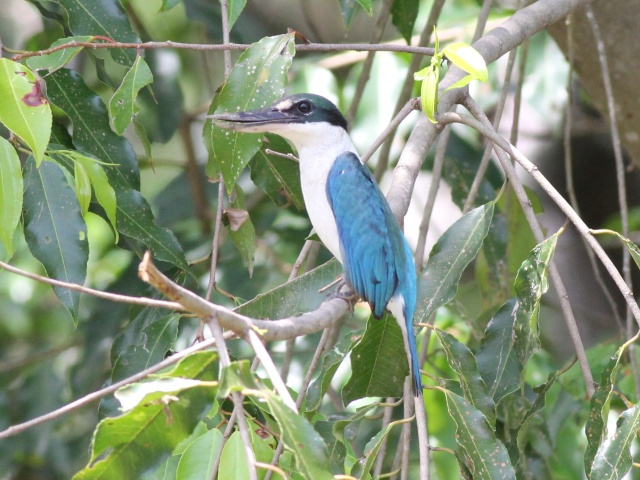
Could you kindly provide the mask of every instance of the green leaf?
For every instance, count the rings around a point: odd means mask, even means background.
[[[228,3],[229,31],[232,29],[236,21],[244,9],[246,5],[246,0],[229,0]]]
[[[345,470],[344,462],[346,457],[346,449],[345,444],[337,439],[334,435],[333,430],[335,422],[318,420],[314,425],[314,427],[322,437],[328,449],[328,455],[330,459],[331,471],[334,475],[342,474]]]
[[[266,153],[263,147],[251,160],[249,164],[252,181],[260,188],[279,206],[288,206],[292,204],[299,210],[304,210],[304,202],[300,182],[299,164],[293,160],[276,155]],[[282,137],[267,134],[265,147],[281,153],[292,153],[292,149]]]
[[[5,139],[0,136],[0,239],[10,257],[13,253],[13,236],[21,217],[23,197],[23,180],[20,160],[16,151],[12,145]]]
[[[294,54],[294,34],[287,34],[273,37],[266,37],[251,46],[241,55],[216,99],[215,98],[208,114],[250,110],[266,107],[283,95],[288,73]],[[207,122],[204,133],[205,142],[211,154],[206,170],[210,176],[215,176],[219,171],[223,174],[227,191],[231,191],[242,171],[259,149],[263,138],[263,134],[244,134],[221,129]]]
[[[231,204],[231,208],[226,208],[223,220],[232,241],[240,253],[249,272],[250,277],[253,273],[254,257],[256,246],[256,240],[255,229],[253,224],[246,209],[245,195],[238,185],[234,189],[235,194]]]
[[[518,300],[514,326],[515,346],[519,361],[524,366],[531,356],[539,346],[538,329],[537,321],[539,314],[541,296],[548,290],[548,269],[554,253],[558,237],[562,230],[542,242],[533,249],[528,259],[524,261],[518,272],[515,282],[515,289]]]
[[[315,411],[320,408],[322,400],[338,368],[341,364],[346,355],[346,353],[351,345],[351,331],[349,335],[345,337],[330,351],[323,355],[321,369],[318,375],[309,386],[305,405],[305,411],[310,412]]]
[[[107,111],[99,97],[87,87],[77,73],[66,69],[60,69],[48,76],[49,82],[48,94],[51,102],[67,113],[73,123],[73,141],[75,146],[101,160],[117,199],[117,227],[119,232],[139,241],[157,258],[187,270],[188,266],[181,246],[173,233],[155,224],[151,208],[138,190],[140,186],[140,179],[136,156],[129,142],[110,129]]]
[[[485,416],[468,401],[452,392],[442,389],[446,396],[447,408],[456,425],[456,439],[459,445],[464,449],[467,459],[466,465],[472,473],[474,479],[516,479],[515,472],[512,466],[505,446],[497,438],[487,422]]]
[[[98,425],[93,436],[89,461],[86,467],[74,476],[74,480],[139,478],[143,473],[168,457],[176,446],[191,433],[201,419],[209,410],[216,391],[210,386],[193,386],[178,382],[181,387],[169,394],[162,389],[149,394],[134,408],[119,416],[105,418]],[[171,371],[155,376],[161,378],[180,377],[198,380],[211,380],[217,372],[217,355],[213,352],[199,352],[183,359]]]
[[[445,352],[449,366],[458,374],[460,385],[465,398],[471,402],[476,408],[482,412],[490,426],[495,429],[496,416],[494,400],[489,393],[486,385],[479,373],[475,358],[468,348],[454,337],[441,329],[434,329]]]
[[[83,165],[79,163],[74,163],[74,170],[75,190],[82,214],[84,217],[88,211],[91,200],[91,185],[88,174]]]
[[[8,59],[0,58],[0,114],[0,121],[11,131],[23,140],[30,148],[38,165],[42,161],[51,133],[52,115],[50,106],[42,90],[41,79],[23,65]]]
[[[66,48],[48,54],[27,58],[26,63],[31,69],[36,70],[47,69],[45,70],[53,71],[63,67],[81,51],[85,48],[79,46]],[[92,36],[76,36],[58,39],[48,47],[53,48],[75,42],[91,42],[95,38]]]
[[[162,12],[167,11],[172,9],[179,4],[181,0],[162,0],[162,4],[160,10],[158,11]]]
[[[85,281],[89,251],[86,228],[75,193],[68,184],[60,167],[54,162],[46,161],[37,167],[33,157],[29,157],[24,168],[24,207],[25,237],[31,253],[42,263],[49,277],[66,282],[82,285]],[[75,323],[77,319],[80,296],[79,292],[63,287],[54,287],[54,291],[71,314]]]
[[[131,43],[139,42],[139,38],[132,29],[127,16],[118,0],[53,0],[67,11],[68,26],[74,36],[89,35],[107,37],[118,42]],[[135,49],[126,49],[117,48],[108,50],[114,60],[119,63],[128,67],[132,65],[135,59]]]
[[[326,300],[326,295],[319,293],[318,289],[327,285],[335,280],[342,272],[342,268],[338,260],[332,259],[326,263],[298,277],[294,280],[260,295],[238,307],[235,311],[252,318],[265,319],[271,319],[284,318],[314,310],[319,307],[322,302]]]
[[[231,436],[224,445],[220,462],[219,471],[219,478],[231,478],[239,480],[250,479],[248,461],[240,434],[237,430]]]
[[[488,73],[485,60],[480,53],[471,46],[461,42],[458,42],[447,45],[443,50],[444,55],[455,65],[471,75],[472,78],[483,82],[488,82]]]
[[[414,74],[414,79],[418,81],[422,80],[421,91],[421,103],[423,112],[432,123],[437,123],[435,118],[438,102],[438,88],[440,72],[440,67],[438,63],[433,63],[421,71]]]
[[[342,391],[342,396],[345,406],[354,400],[366,397],[402,397],[404,382],[409,370],[401,331],[395,319],[390,314],[385,314],[382,319],[375,319],[372,314],[368,320],[365,334],[358,344],[352,349],[351,360],[352,375]]]
[[[585,433],[588,443],[584,458],[586,475],[590,475],[596,456],[607,436],[607,425],[611,396],[619,367],[620,351],[611,357],[601,374],[601,380],[590,400],[590,409],[588,418],[585,427]]]
[[[617,236],[618,238],[623,244],[628,251],[635,263],[638,268],[640,268],[640,250],[636,244],[619,233],[612,230],[601,229],[597,230],[591,230],[591,233],[595,235],[606,234]]]
[[[230,390],[244,389],[244,394],[257,397],[259,404],[266,404],[271,415],[275,418],[280,429],[281,439],[284,443],[286,449],[292,452],[295,457],[297,470],[303,477],[309,480],[329,480],[333,478],[328,467],[328,459],[325,445],[322,439],[309,422],[286,406],[278,396],[274,394],[270,388],[256,382],[253,373],[249,371],[249,361],[234,362],[223,370],[223,384],[220,388],[221,394],[227,395]]]
[[[393,427],[401,425],[404,421],[400,420],[398,421],[390,422],[385,428],[381,430],[373,437],[369,441],[366,445],[364,451],[364,455],[354,466],[351,472],[352,477],[357,475],[360,478],[367,478],[380,450]]]
[[[602,480],[621,479],[628,473],[632,466],[632,458],[630,454],[630,449],[638,434],[638,429],[640,426],[640,406],[637,405],[623,412],[620,416],[615,433],[602,444],[597,453],[592,466],[590,480]]]
[[[137,56],[134,63],[124,77],[121,84],[114,94],[109,102],[109,114],[115,130],[121,136],[127,127],[133,120],[139,110],[136,100],[138,93],[143,87],[153,82],[153,76],[151,71],[147,64],[141,56]]]
[[[461,275],[469,263],[475,258],[490,227],[494,209],[494,203],[490,202],[467,213],[453,224],[440,238],[432,250],[426,267],[420,275],[418,283],[418,303],[415,317],[416,323],[425,322],[440,307],[454,298]]]
[[[210,479],[213,471],[214,462],[220,451],[223,446],[223,435],[218,429],[212,429],[199,437],[191,443],[181,455],[176,474],[176,479],[187,480],[195,480],[199,479],[206,480]],[[236,431],[227,442],[227,446],[236,435]],[[233,476],[228,478],[234,478]]]
[[[519,388],[522,369],[514,347],[513,327],[515,319],[515,311],[516,299],[511,299],[497,312],[486,327],[479,352],[476,356],[478,369],[494,400],[495,404],[499,403],[502,398]]]
[[[394,0],[391,10],[392,22],[409,45],[411,43],[411,38],[416,20],[419,10],[420,4],[419,0]]]

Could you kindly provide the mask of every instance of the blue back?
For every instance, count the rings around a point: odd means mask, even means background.
[[[389,205],[370,172],[353,152],[346,152],[337,157],[329,173],[326,188],[327,197],[334,214],[338,231],[345,278],[358,294],[369,303],[376,318],[382,317],[390,299],[397,294],[404,299],[404,319],[396,319],[406,324],[415,388],[421,395],[422,391],[413,325],[413,317],[416,306],[416,276],[412,252],[390,209]]]

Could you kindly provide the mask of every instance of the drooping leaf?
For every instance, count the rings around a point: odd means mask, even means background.
[[[297,162],[272,154],[266,154],[265,148],[282,153],[292,153],[292,149],[283,138],[275,135],[267,135],[267,143],[251,160],[249,164],[252,181],[266,193],[279,206],[287,206],[292,204],[299,210],[304,210],[304,202],[300,182],[299,166]]]
[[[456,425],[457,441],[466,454],[466,465],[473,475],[474,479],[516,479],[515,472],[512,466],[506,449],[503,443],[496,438],[495,434],[488,424],[484,415],[467,400],[454,393],[444,389],[448,410]]]
[[[26,66],[8,59],[0,58],[0,118],[0,122],[24,141],[32,151],[38,165],[42,160],[51,135],[52,115],[49,103],[43,92],[42,80],[29,70]]]
[[[139,478],[143,472],[168,457],[179,442],[188,437],[203,415],[207,413],[214,398],[216,390],[209,385],[180,383],[181,388],[169,393],[162,389],[148,394],[136,407],[119,416],[105,418],[98,425],[93,436],[89,464],[74,476],[74,480]],[[155,377],[160,378],[176,377],[197,380],[212,380],[217,373],[217,355],[213,352],[198,352],[183,359],[172,369]]]
[[[534,248],[529,257],[522,265],[516,277],[515,288],[518,301],[516,308],[516,319],[514,325],[515,347],[520,363],[524,366],[531,356],[539,346],[538,327],[537,323],[541,298],[548,288],[548,273],[549,265],[552,260],[560,231],[547,239]]]
[[[127,126],[134,120],[135,116],[139,110],[136,100],[139,91],[145,86],[153,82],[153,78],[152,73],[147,64],[141,56],[137,56],[134,63],[124,77],[120,86],[116,91],[110,100],[108,106],[109,114],[115,130],[119,135],[123,134]]]
[[[82,164],[76,163],[74,167],[75,192],[80,206],[81,212],[84,217],[87,214],[91,200],[91,183],[87,172]]]
[[[585,434],[588,442],[584,457],[585,461],[585,471],[588,476],[590,475],[596,456],[607,437],[607,425],[611,396],[619,367],[620,351],[611,357],[601,374],[601,378],[600,382],[591,398],[589,415],[585,427]]]
[[[356,475],[360,478],[366,478],[374,464],[378,454],[393,427],[399,427],[403,422],[402,420],[398,421],[391,422],[370,439],[366,445],[364,451],[364,457],[358,461],[352,470],[351,474]]]
[[[628,239],[616,231],[603,229],[593,230],[590,232],[593,234],[607,234],[616,236],[622,243],[629,253],[631,257],[634,261],[637,267],[640,268],[640,248],[632,241]]]
[[[435,329],[435,331],[445,352],[448,363],[458,375],[460,384],[464,397],[473,404],[476,408],[482,412],[491,428],[495,429],[496,414],[494,401],[488,391],[487,386],[478,371],[478,367],[476,363],[476,359],[468,348],[454,337],[443,330]]]
[[[465,268],[476,256],[489,229],[495,205],[491,202],[469,212],[453,224],[440,238],[432,250],[427,265],[419,277],[418,286],[418,303],[415,316],[416,322],[426,322],[430,316],[438,308],[454,298],[460,278]]]
[[[342,397],[345,405],[356,399],[367,397],[402,397],[404,382],[409,370],[401,331],[395,319],[387,313],[382,319],[376,319],[372,316],[368,319],[366,331],[362,339],[352,350],[351,359],[352,375],[342,391]]]
[[[259,400],[258,404],[264,405],[265,401],[269,412],[275,419],[280,430],[281,438],[286,448],[292,452],[296,460],[296,467],[303,478],[310,480],[331,480],[333,477],[329,470],[327,453],[325,445],[321,437],[308,421],[285,405],[283,401],[268,388],[255,380],[253,373],[249,371],[249,361],[233,362],[233,363],[223,370],[223,383],[220,388],[221,395],[227,395],[233,390],[249,389],[245,393]]]
[[[67,11],[68,26],[74,36],[90,35],[107,37],[118,42],[131,43],[139,42],[139,39],[131,27],[129,19],[118,0],[53,0]],[[117,48],[108,50],[115,61],[130,68],[135,59],[135,49],[128,49]]]
[[[409,45],[411,43],[411,38],[416,19],[419,11],[420,4],[419,0],[394,0],[391,10],[392,22]]]
[[[486,327],[480,350],[476,356],[479,371],[491,394],[496,405],[506,396],[519,388],[522,368],[517,356],[514,346],[513,327],[515,319],[515,308],[516,300],[512,299],[507,302],[495,315]]]
[[[55,162],[45,161],[38,168],[33,157],[29,157],[24,168],[24,203],[25,237],[31,253],[42,263],[49,277],[66,282],[82,285],[85,281],[89,251],[86,225],[82,217],[77,198],[59,166]],[[77,319],[80,296],[79,292],[63,287],[54,287],[54,291],[71,314],[75,323]]]
[[[13,236],[21,217],[23,198],[23,179],[21,165],[17,152],[11,144],[5,139],[0,136],[0,239],[10,257],[13,253]]]
[[[138,190],[140,186],[140,177],[135,152],[128,141],[111,130],[106,108],[98,96],[87,87],[77,73],[66,69],[60,69],[50,75],[48,91],[50,101],[66,112],[73,123],[73,144],[81,150],[91,154],[103,162],[103,168],[116,195],[117,201],[117,227],[119,232],[140,242],[153,253],[154,258],[168,262],[185,270],[188,266],[181,246],[172,232],[155,224],[151,208]]]
[[[229,0],[228,5],[229,29],[232,29],[236,21],[244,9],[246,5],[246,0]]]
[[[241,55],[217,97],[212,104],[209,114],[241,111],[264,108],[283,95],[287,79],[287,74],[294,55],[294,34],[288,34],[280,36],[267,37],[252,45]],[[215,176],[219,171],[223,174],[226,188],[230,192],[244,168],[259,149],[262,141],[262,134],[243,134],[214,127],[208,121],[204,132],[205,142],[211,154],[206,170],[210,176]]]
[[[640,426],[640,405],[635,405],[622,413],[619,418],[616,430],[610,439],[609,437],[600,447],[595,457],[591,471],[590,480],[616,480],[621,479],[628,473],[632,466],[632,458],[630,452],[632,444],[638,435],[638,429]]]
[[[421,88],[421,103],[423,112],[432,123],[436,123],[435,114],[437,110],[438,100],[438,90],[440,71],[440,67],[437,63],[433,63],[421,71],[414,74],[414,79],[417,81],[422,81]]]
[[[63,67],[81,51],[84,47],[77,46],[62,49],[48,54],[36,56],[28,58],[26,62],[29,67],[34,70],[47,69],[45,70],[53,71]],[[94,37],[90,36],[76,36],[70,37],[62,38],[53,42],[49,48],[53,48],[75,42],[91,42]]]

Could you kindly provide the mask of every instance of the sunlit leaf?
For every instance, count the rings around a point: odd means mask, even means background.
[[[443,50],[444,55],[455,65],[471,75],[472,78],[483,82],[488,82],[488,73],[485,60],[480,53],[471,46],[462,42],[458,42],[447,45]]]
[[[23,198],[23,181],[21,164],[17,153],[12,145],[5,138],[0,137],[0,187],[0,230],[0,239],[10,257],[13,253],[13,236],[21,217]]]
[[[440,68],[438,64],[432,64],[414,75],[415,80],[421,80],[421,103],[423,112],[432,123],[436,123],[435,114],[437,110],[438,100],[438,88],[440,72]]]
[[[25,66],[21,64],[8,59],[0,58],[0,118],[0,122],[24,141],[32,151],[37,164],[41,162],[51,135],[52,115],[49,103],[44,94],[41,80]]]

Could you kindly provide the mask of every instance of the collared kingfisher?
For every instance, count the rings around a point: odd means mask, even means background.
[[[368,302],[375,317],[380,318],[386,309],[395,317],[402,331],[413,383],[414,395],[423,395],[413,322],[416,305],[416,276],[412,252],[385,198],[368,168],[361,162],[347,130],[347,121],[336,106],[324,97],[312,94],[298,94],[281,99],[266,109],[214,115],[210,117],[220,127],[242,132],[274,133],[290,141],[298,152],[302,191],[309,218],[317,234],[327,248],[343,265],[345,279],[360,297]]]

